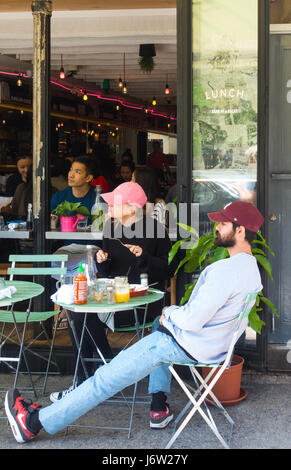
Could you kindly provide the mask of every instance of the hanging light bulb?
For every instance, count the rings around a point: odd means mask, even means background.
[[[85,90],[83,90],[83,101],[87,101],[88,100],[88,96]]]
[[[123,86],[122,90],[123,94],[127,94],[127,86],[125,78],[125,52],[124,55],[124,75]]]
[[[157,105],[157,101],[155,97],[154,97],[152,101],[152,105],[155,106]]]
[[[20,54],[18,57],[18,77],[17,82],[16,82],[18,87],[21,87],[22,85],[21,75],[20,70]]]
[[[118,103],[116,106],[116,110],[119,111],[120,109],[120,107]]]
[[[118,83],[118,87],[121,88],[123,87],[123,82],[121,77],[120,76]]]
[[[122,92],[123,90],[123,94],[127,94],[127,87],[126,82],[124,82]]]
[[[164,90],[164,94],[166,95],[170,95],[170,90],[168,84],[168,74],[166,80],[166,85]]]
[[[65,72],[63,66],[63,57],[61,53],[61,67],[59,73],[59,78],[61,79],[65,79],[66,77]]]
[[[164,91],[165,96],[166,95],[170,95],[170,90],[168,85],[167,83]]]

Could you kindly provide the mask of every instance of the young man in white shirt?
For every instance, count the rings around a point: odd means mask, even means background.
[[[256,260],[252,255],[251,244],[262,224],[264,219],[256,207],[249,203],[240,201],[232,203],[221,211],[208,214],[211,220],[218,223],[215,245],[227,247],[229,258],[213,263],[202,272],[189,300],[183,307],[173,306],[163,309],[158,330],[147,336],[119,354],[109,363],[101,367],[88,379],[68,395],[49,406],[41,408],[36,404],[28,404],[15,389],[7,392],[5,400],[5,408],[15,439],[21,443],[31,440],[44,428],[48,433],[53,434],[64,428],[102,402],[126,387],[149,375],[149,393],[154,395],[150,415],[150,426],[154,428],[163,428],[170,422],[173,416],[167,403],[165,394],[170,392],[171,375],[164,361],[181,362],[188,362],[190,358],[202,362],[219,362],[224,360],[235,328],[237,318],[247,294],[262,289],[261,279]],[[248,323],[246,319],[241,331],[242,334]]]

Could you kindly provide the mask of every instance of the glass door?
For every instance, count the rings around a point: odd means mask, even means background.
[[[193,37],[193,161],[192,184],[192,202],[199,203],[199,234],[202,235],[212,231],[213,227],[207,216],[208,212],[220,210],[227,204],[236,200],[243,200],[257,204],[257,178],[258,148],[258,0],[193,0]],[[248,347],[256,348],[256,336],[252,329],[248,329],[245,340]]]

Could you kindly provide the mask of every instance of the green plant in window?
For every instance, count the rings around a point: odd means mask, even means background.
[[[64,201],[58,205],[52,212],[57,215],[63,216],[64,217],[68,217],[76,215],[77,213],[86,216],[90,216],[90,213],[87,207],[83,206],[81,206],[81,203],[74,203],[66,201]]]
[[[181,245],[187,242],[188,246],[185,256],[180,262],[175,273],[176,275],[182,267],[186,273],[198,273],[212,263],[226,258],[229,256],[226,248],[214,246],[214,241],[216,234],[216,223],[214,226],[212,234],[204,235],[199,238],[195,229],[184,224],[178,223],[179,226],[189,232],[189,237],[178,241],[173,246],[169,253],[168,260],[169,264],[171,263],[181,247]],[[258,238],[252,242],[252,252],[260,266],[265,270],[272,281],[273,279],[271,265],[267,257],[267,254],[275,255],[260,232],[258,232]],[[249,325],[256,333],[260,334],[262,327],[266,324],[261,319],[259,315],[262,310],[262,303],[271,309],[274,314],[278,317],[278,313],[276,308],[271,301],[260,292],[257,297],[256,302],[249,315]],[[185,291],[180,303],[181,306],[188,301],[196,284],[197,280],[193,282],[185,285]]]

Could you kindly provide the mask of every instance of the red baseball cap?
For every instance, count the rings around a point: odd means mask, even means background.
[[[133,182],[126,182],[121,184],[117,187],[111,192],[100,194],[107,204],[112,206],[116,205],[120,205],[126,203],[137,206],[137,207],[142,208],[145,204],[147,200],[147,197],[141,186],[137,183]]]
[[[242,201],[236,201],[229,204],[221,211],[208,213],[209,219],[215,222],[232,222],[238,225],[243,226],[248,230],[257,233],[264,221],[264,218],[258,209],[251,203],[246,202]]]

